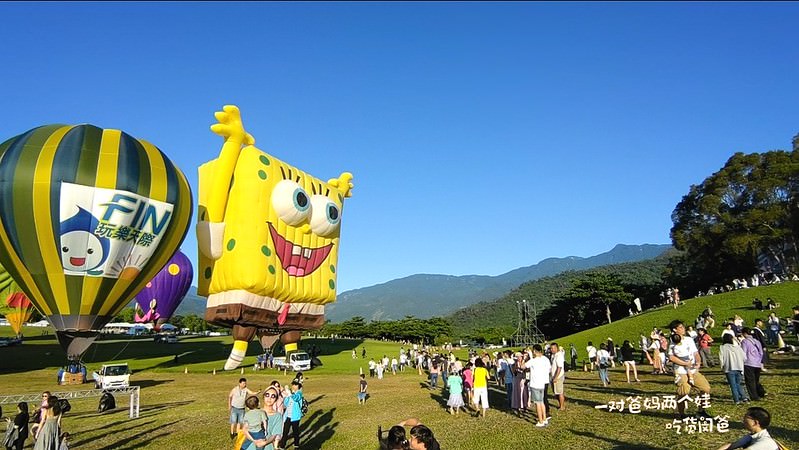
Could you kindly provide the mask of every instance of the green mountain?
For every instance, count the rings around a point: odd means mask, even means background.
[[[498,299],[476,303],[457,310],[445,318],[453,324],[455,335],[467,335],[478,329],[495,327],[503,329],[505,334],[511,334],[518,324],[518,302],[525,300],[535,309],[530,312],[538,316],[557,299],[562,297],[575,283],[589,272],[603,272],[617,275],[626,291],[641,298],[644,309],[651,307],[659,303],[659,292],[665,289],[662,278],[673,250],[669,250],[651,259],[628,263],[604,265],[578,271],[574,270],[524,283]],[[557,330],[550,329],[547,324],[539,321],[538,328],[548,336],[557,334]],[[627,311],[614,311],[615,315],[624,315]],[[604,315],[604,310],[597,313]]]
[[[397,320],[409,315],[421,318],[444,316],[466,306],[501,298],[523,283],[568,271],[582,270],[612,264],[653,259],[672,247],[666,244],[623,245],[619,244],[609,251],[595,256],[584,258],[580,257],[548,258],[535,265],[519,268],[497,276],[466,275],[462,276],[419,274],[360,289],[348,291],[339,294],[336,302],[326,306],[326,316],[331,322],[338,323],[359,315],[369,320]]]

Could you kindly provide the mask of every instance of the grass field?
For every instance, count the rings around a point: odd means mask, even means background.
[[[713,369],[704,371],[713,388],[711,414],[729,417],[730,433],[679,434],[665,426],[672,421],[672,410],[644,410],[640,414],[609,412],[594,407],[635,396],[647,397],[673,394],[672,377],[648,375],[649,366],[641,366],[641,384],[628,385],[620,368],[610,370],[612,385],[604,389],[596,374],[568,371],[566,385],[567,409],[559,412],[553,408],[551,425],[543,429],[534,428],[532,420],[513,416],[504,406],[504,393],[494,386],[489,389],[492,408],[485,419],[462,415],[454,417],[445,412],[446,390],[428,390],[425,377],[412,370],[396,375],[387,374],[383,380],[369,379],[370,398],[364,406],[358,406],[356,396],[359,367],[366,371],[366,360],[360,359],[360,350],[365,344],[368,358],[398,354],[399,343],[371,341],[304,339],[304,345],[317,344],[322,350],[323,366],[308,372],[304,392],[312,405],[301,426],[305,449],[376,449],[376,426],[387,428],[408,417],[418,417],[432,428],[444,449],[519,449],[538,448],[561,449],[710,449],[732,440],[744,433],[739,420],[745,408],[734,406],[722,373]],[[99,340],[84,356],[90,371],[111,360],[128,362],[134,370],[131,383],[141,386],[141,417],[128,420],[128,399],[117,397],[117,411],[96,414],[98,398],[71,401],[73,408],[63,419],[63,428],[73,434],[72,448],[94,450],[183,448],[232,449],[227,433],[226,396],[241,375],[240,371],[211,373],[222,366],[232,343],[231,337],[215,338],[185,336],[176,344],[154,344],[151,339],[121,338]],[[690,300],[678,309],[663,308],[557,340],[565,345],[573,341],[583,357],[587,340],[597,344],[611,335],[617,343],[666,325],[675,317],[690,323],[710,303],[719,320],[738,313],[750,324],[755,316],[764,315],[751,309],[752,297],[771,297],[781,304],[779,316],[787,316],[793,303],[799,303],[799,284],[791,283]],[[24,344],[0,349],[0,395],[86,389],[93,386],[57,386],[54,373],[65,359],[52,334],[41,336],[41,329],[27,328]],[[762,381],[770,395],[760,403],[774,414],[771,433],[790,448],[799,448],[799,364],[796,356],[775,356]],[[272,370],[253,372],[252,364],[260,345],[252,342],[245,372],[251,388],[264,388],[272,379],[288,382],[293,376]],[[2,405],[6,416],[13,410],[13,405]],[[351,359],[351,349],[357,348],[359,359]],[[10,335],[9,327],[1,327],[0,334]],[[716,338],[721,331],[718,326],[711,334]]]

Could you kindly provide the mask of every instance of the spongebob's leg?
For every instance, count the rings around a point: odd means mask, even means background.
[[[238,325],[234,325],[232,331],[233,331],[234,343],[231,353],[224,366],[224,370],[232,370],[238,368],[246,355],[248,343],[254,336],[256,331],[256,327]]]
[[[301,336],[301,331],[297,330],[294,330],[283,333],[280,337],[280,342],[284,345],[286,356],[287,356],[298,351],[298,344],[300,340]]]

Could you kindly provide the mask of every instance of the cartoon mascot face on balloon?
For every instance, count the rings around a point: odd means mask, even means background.
[[[166,263],[182,242],[191,219],[192,203],[190,188],[184,175],[157,147],[117,130],[100,128],[90,125],[49,125],[36,128],[0,144],[0,262],[11,274],[36,307],[55,327],[57,337],[71,359],[79,359],[99,332]]]
[[[347,173],[325,182],[301,171],[254,147],[254,138],[244,131],[238,108],[226,105],[223,111],[215,113],[218,122],[211,129],[225,139],[219,158],[201,166],[199,172],[199,202],[198,244],[200,250],[198,294],[208,297],[206,318],[209,323],[233,328],[234,347],[225,366],[226,371],[238,367],[245,356],[248,343],[257,333],[266,349],[280,336],[288,354],[296,350],[301,330],[319,329],[324,323],[324,304],[335,301],[339,235],[344,197],[350,197],[352,175]]]

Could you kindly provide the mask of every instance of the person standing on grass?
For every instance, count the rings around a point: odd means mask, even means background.
[[[264,450],[275,450],[282,437],[282,432],[284,421],[283,416],[278,410],[278,406],[282,406],[279,388],[271,386],[266,389],[263,396],[264,400],[264,410],[268,419],[266,437],[268,441],[271,437],[273,442],[268,444]]]
[[[760,375],[762,367],[763,349],[759,342],[752,336],[752,331],[747,327],[742,328],[743,339],[740,344],[745,356],[744,361],[744,378],[750,400],[756,401],[767,395],[760,381]]]
[[[26,402],[19,402],[17,406],[17,414],[12,421],[11,419],[7,417],[8,427],[12,427],[16,429],[17,434],[17,438],[7,444],[6,448],[10,450],[22,450],[29,433],[29,428],[28,424],[29,420],[28,405]]]
[[[463,395],[463,381],[459,372],[452,372],[446,382],[449,392],[449,398],[447,404],[449,413],[457,415],[462,407],[464,406]]]
[[[629,340],[625,340],[621,348],[621,353],[624,363],[627,382],[631,384],[630,375],[630,370],[632,369],[634,377],[635,382],[641,382],[638,378],[637,371],[636,362],[634,356],[634,349],[631,344]]]
[[[711,350],[711,346],[714,341],[705,328],[701,328],[697,330],[698,334],[698,346],[700,355],[702,359],[702,363],[704,368],[714,367],[715,365],[712,357]]]
[[[587,353],[590,363],[590,372],[593,372],[594,369],[596,364],[596,359],[597,351],[596,347],[594,347],[592,342],[590,340],[586,348]]]
[[[359,404],[365,404],[367,394],[368,384],[365,379],[365,375],[362,373],[360,374],[359,391],[357,395]]]
[[[578,353],[573,343],[570,343],[570,370],[574,371],[575,369],[576,371],[576,362],[578,357]]]
[[[299,426],[302,415],[302,409],[301,409],[303,398],[302,385],[296,380],[291,382],[291,394],[284,398],[285,414],[285,418],[282,435],[282,441],[279,448],[287,448],[287,444],[290,429],[294,439],[293,443],[296,449],[300,447],[300,433]]]
[[[724,373],[729,384],[734,403],[737,405],[750,400],[744,394],[741,385],[743,375],[745,354],[742,348],[733,344],[733,336],[727,334],[722,337],[722,344],[719,351],[719,357],[721,369]]]
[[[489,374],[482,359],[477,357],[475,360],[475,368],[473,372],[473,383],[474,395],[473,400],[476,408],[482,406],[482,417],[486,417],[486,412],[489,407],[488,390],[488,386]]]
[[[527,364],[530,374],[530,389],[532,400],[535,405],[537,417],[536,427],[544,427],[548,424],[548,420],[544,404],[544,391],[551,374],[551,365],[550,360],[543,356],[543,350],[540,344],[533,345],[533,357]]]
[[[599,369],[599,376],[605,387],[610,385],[609,375],[608,372],[610,365],[610,355],[607,350],[607,347],[605,343],[600,343],[600,349],[597,353],[597,357],[596,357]]]
[[[565,394],[564,390],[565,374],[565,352],[558,344],[553,342],[551,345],[551,383],[554,395],[558,398],[559,408],[561,411],[565,410]]]
[[[246,399],[245,403],[248,410],[244,416],[242,431],[244,435],[244,440],[239,448],[242,450],[263,450],[268,443],[274,442],[275,438],[266,439],[267,421],[268,421],[266,412],[259,408],[259,399],[255,396],[251,396]]]
[[[239,430],[240,430],[244,421],[246,399],[251,395],[256,395],[259,393],[249,389],[247,386],[247,382],[246,378],[240,378],[238,385],[231,389],[228,398],[228,407],[230,422],[230,438],[235,439]]]
[[[513,361],[511,357],[510,351],[504,351],[500,360],[500,370],[503,375],[509,409],[512,405],[512,399],[514,390],[513,379]]]
[[[675,366],[675,374],[677,371],[676,367],[683,367],[687,371],[691,369],[698,369],[701,365],[701,357],[694,341],[686,337],[686,331],[684,323],[679,320],[673,320],[670,325],[671,332],[680,336],[679,342],[674,343],[670,345],[668,351],[669,359]],[[692,375],[693,382],[689,385],[688,376],[680,376],[675,379],[676,394],[679,400],[690,394],[693,387],[704,394],[710,394],[711,388],[705,377],[697,370]],[[685,418],[685,409],[687,405],[687,401],[677,402],[677,409],[676,414],[681,419]],[[705,410],[700,407],[697,415],[701,417],[708,418],[712,417]]]

